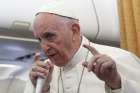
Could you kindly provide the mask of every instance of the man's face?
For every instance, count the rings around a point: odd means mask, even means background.
[[[73,31],[71,31],[71,27],[64,23],[65,22],[60,21],[60,20],[59,16],[51,14],[45,13],[39,13],[41,14],[37,15],[34,23],[34,28],[33,32],[36,38],[38,38],[40,42],[40,44],[42,48],[45,52],[48,57],[55,65],[60,66],[64,66],[71,58],[73,54],[73,40],[74,34],[73,36]]]

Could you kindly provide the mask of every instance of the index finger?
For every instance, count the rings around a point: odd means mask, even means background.
[[[87,48],[93,55],[96,55],[101,54],[93,47],[92,47],[89,45],[84,44],[83,47]]]

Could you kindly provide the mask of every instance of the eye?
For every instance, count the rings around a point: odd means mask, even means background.
[[[43,38],[46,40],[50,41],[54,41],[56,38],[56,34],[51,32],[47,32],[43,34]]]

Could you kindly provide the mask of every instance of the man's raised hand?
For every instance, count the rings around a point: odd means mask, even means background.
[[[83,62],[83,66],[87,68],[89,72],[90,71],[91,71],[96,74],[97,77],[105,82],[107,86],[108,85],[110,88],[114,89],[118,89],[121,88],[121,78],[118,72],[117,71],[116,65],[114,60],[108,56],[103,54],[99,53],[95,48],[88,45],[84,45],[84,47],[90,51],[93,55],[90,59],[89,62]]]

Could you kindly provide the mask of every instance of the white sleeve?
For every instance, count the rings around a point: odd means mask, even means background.
[[[105,89],[106,93],[123,93],[122,90],[122,88],[120,89],[113,90],[106,85],[105,84]]]
[[[124,56],[115,60],[117,65],[117,69],[121,76],[121,80],[122,86],[121,84],[121,89],[113,90],[111,89],[107,86],[105,86],[106,93],[140,93],[140,62],[139,58],[132,54],[128,52],[127,51]]]
[[[128,80],[125,78],[124,78],[120,81],[122,81],[122,83],[121,87],[122,85],[121,89],[112,90],[112,89],[107,86],[105,86],[106,93],[140,93],[140,84],[139,84],[136,82],[132,80]]]

